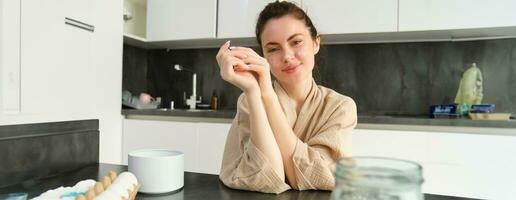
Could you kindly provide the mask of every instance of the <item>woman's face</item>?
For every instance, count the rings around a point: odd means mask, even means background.
[[[304,22],[289,15],[287,15],[280,18],[269,20],[265,25],[261,37],[262,45],[262,49],[264,56],[270,64],[272,74],[283,84],[288,84],[292,85],[304,80],[311,79],[312,77],[312,70],[314,67],[314,59],[315,55],[319,50],[320,39],[318,35],[314,41],[310,34],[309,28],[305,26]]]

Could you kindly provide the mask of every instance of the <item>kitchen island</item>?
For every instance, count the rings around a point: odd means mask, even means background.
[[[315,199],[320,200],[329,199],[331,192],[327,191],[300,191],[292,190],[276,195],[230,189],[222,184],[219,180],[217,175],[206,174],[185,172],[184,181],[184,187],[180,190],[175,192],[159,195],[152,195],[138,194],[136,199],[141,200],[203,200],[208,199],[212,200],[227,199],[244,199],[248,200],[261,199],[294,199],[298,200],[309,199]],[[102,164],[94,164],[75,170],[57,175],[49,178],[34,180],[29,180],[22,183],[4,188],[0,188],[0,194],[16,192],[25,192],[29,194],[30,199],[50,189],[57,188],[61,186],[72,186],[80,180],[91,179],[98,179],[104,176],[111,170],[115,171],[119,173],[127,170],[127,166],[122,165]],[[454,197],[429,194],[425,194],[425,200],[468,200],[469,198]]]

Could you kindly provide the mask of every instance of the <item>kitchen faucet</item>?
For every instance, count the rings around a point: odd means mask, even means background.
[[[184,67],[178,64],[176,64],[175,63],[174,68],[176,71],[187,71],[192,73],[192,94],[189,99],[186,100],[186,104],[190,106],[188,107],[191,109],[196,109],[196,105],[197,103],[201,103],[201,99],[197,100],[196,89],[196,77],[197,77],[196,73],[192,70]]]

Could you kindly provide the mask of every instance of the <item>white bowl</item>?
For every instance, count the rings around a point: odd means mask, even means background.
[[[133,173],[137,178],[140,185],[139,192],[151,194],[155,194],[171,192],[179,189],[184,186],[184,154],[181,152],[162,149],[144,149],[130,152],[128,156],[128,166],[129,172]]]

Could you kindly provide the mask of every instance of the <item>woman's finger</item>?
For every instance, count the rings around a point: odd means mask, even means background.
[[[247,67],[243,69],[247,71],[252,71],[257,73],[260,74],[264,73],[268,73],[269,71],[264,70],[264,66],[259,64],[247,64]]]
[[[234,46],[236,47],[232,47],[231,51],[241,51],[245,52],[251,56],[251,55],[254,56],[262,57],[258,55],[253,49],[246,47]]]
[[[225,63],[221,69],[221,76],[223,76],[223,78],[229,78],[235,74],[236,69],[241,69],[248,68],[248,67],[242,60],[235,57],[227,56],[225,59]]]
[[[248,56],[245,52],[239,51],[230,51],[226,54],[239,58],[240,59],[244,59],[248,57]]]
[[[217,57],[221,57],[226,51],[228,51],[230,45],[230,41],[229,40],[225,42],[219,49],[218,54],[217,52]]]
[[[267,61],[261,58],[259,58],[252,56],[248,56],[250,57],[243,58],[241,59],[245,62],[243,63],[253,64],[266,65],[268,64]]]
[[[256,54],[253,50],[249,48],[240,47],[236,47],[230,52],[239,52],[239,55],[243,54],[247,56],[244,58],[239,57],[246,63],[248,63],[259,64],[268,65],[268,63],[266,59]]]

